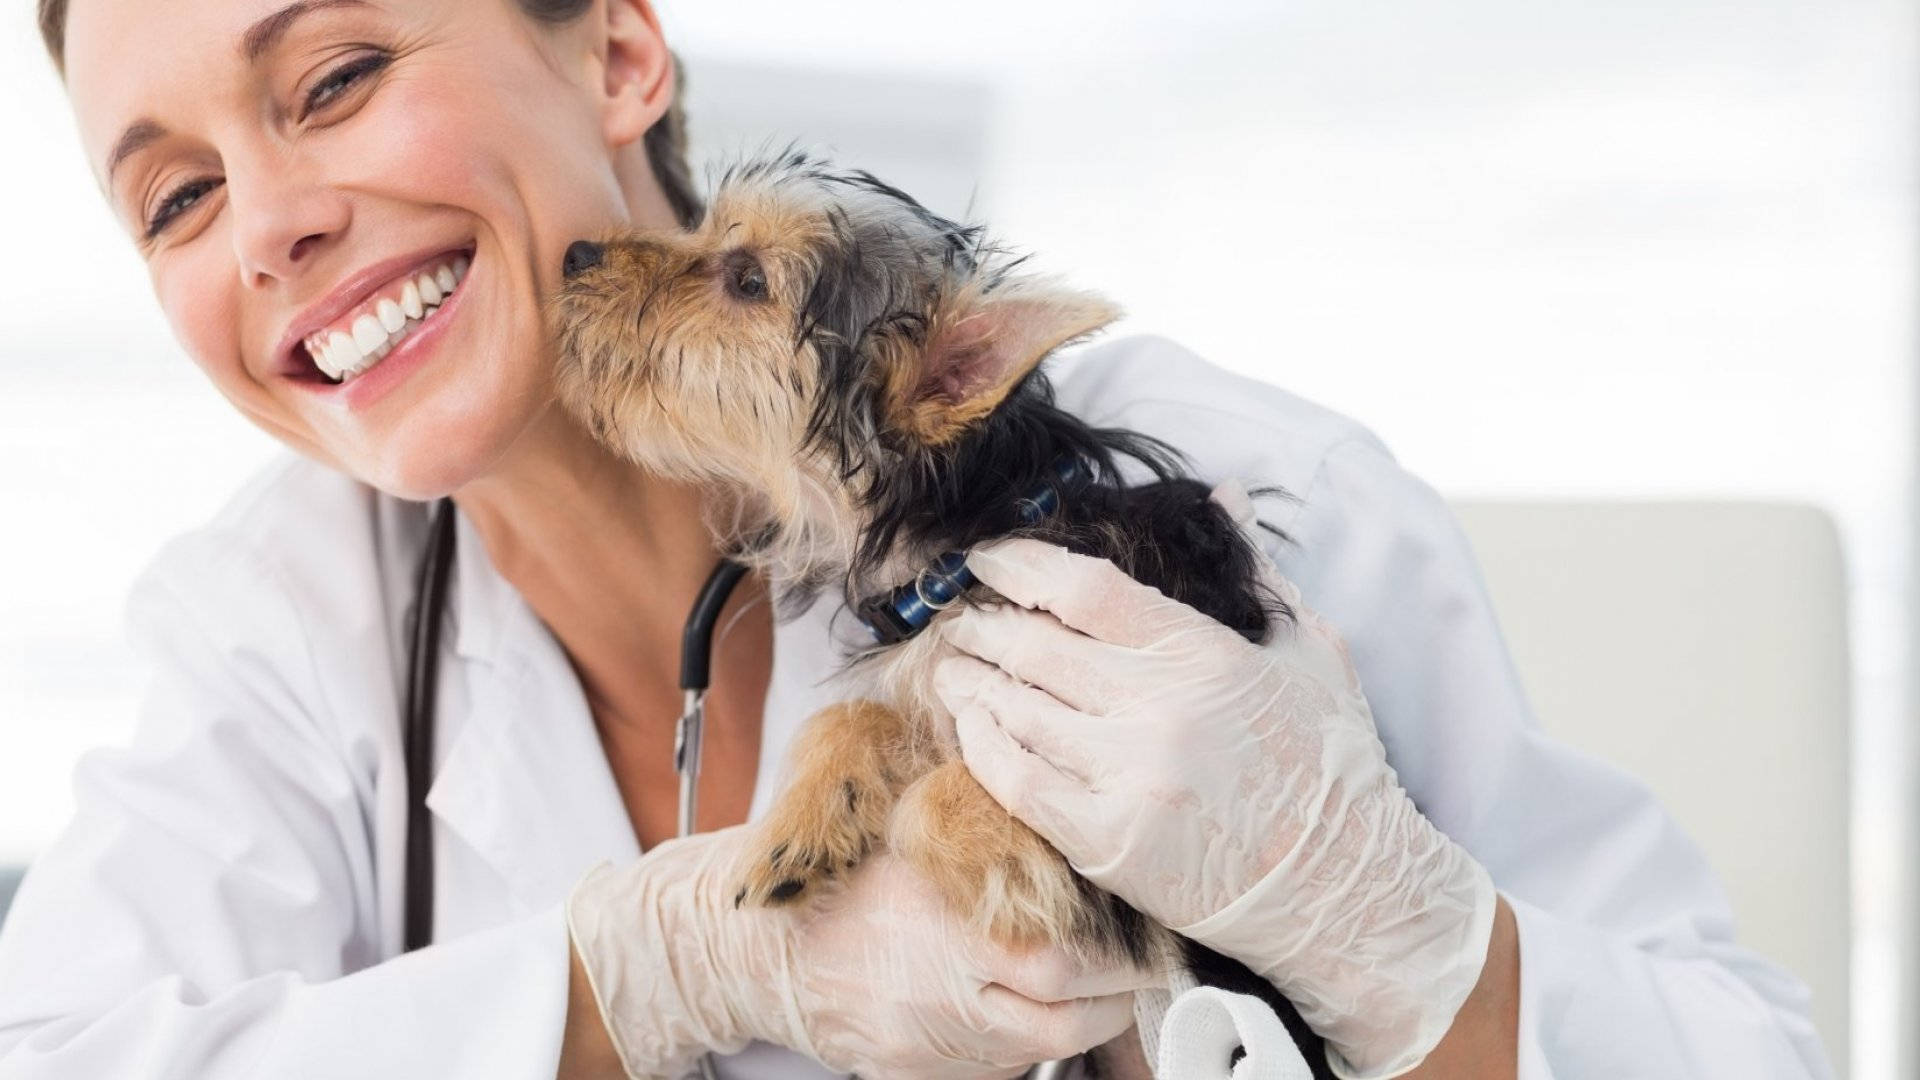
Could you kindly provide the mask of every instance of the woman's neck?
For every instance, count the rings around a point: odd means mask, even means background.
[[[646,849],[674,835],[677,823],[677,789],[671,746],[680,704],[677,682],[680,634],[684,619],[718,557],[703,518],[700,490],[652,475],[604,450],[557,407],[532,426],[498,467],[455,493],[456,502],[474,523],[490,559],[559,640],[578,674],[612,772],[640,844]],[[772,620],[763,585],[750,576],[723,609],[714,645],[700,791],[700,829],[718,828],[745,820],[756,783],[763,710],[772,662]]]
[[[663,712],[672,715],[679,632],[684,615],[718,556],[702,518],[703,500],[698,489],[661,478],[624,461],[594,441],[557,407],[536,422],[492,471],[455,492],[455,501],[474,524],[494,565],[559,639],[577,668],[601,719],[651,723]]]

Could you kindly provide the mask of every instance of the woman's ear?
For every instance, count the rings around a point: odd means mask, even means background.
[[[1107,325],[1120,317],[1120,310],[1101,296],[1066,287],[1047,279],[1017,278],[1000,282],[990,293],[970,292],[945,303],[935,315],[915,356],[897,357],[892,365],[896,373],[890,391],[890,426],[930,447],[947,444],[996,409],[1012,390],[1052,352]]]
[[[618,147],[638,141],[667,112],[677,91],[673,61],[649,0],[605,0],[606,48],[604,71],[604,132],[609,144]]]

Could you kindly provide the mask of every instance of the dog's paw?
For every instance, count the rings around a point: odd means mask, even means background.
[[[997,942],[1013,949],[1051,943],[1078,950],[1092,944],[1084,939],[1086,895],[1065,859],[1027,826],[1006,812],[956,759],[928,773],[903,794],[890,831],[889,846],[935,884],[954,911],[965,916]]]
[[[793,778],[757,830],[737,871],[739,883],[735,905],[771,906],[795,901],[824,881],[848,871],[880,841],[897,794],[913,765],[907,726],[898,712],[868,701],[852,701],[831,706],[812,717],[796,739]]]
[[[814,890],[821,883],[852,869],[873,847],[881,835],[890,798],[886,792],[853,776],[812,778],[785,791],[768,819],[758,828],[737,871],[739,885],[734,899],[736,906],[773,906],[792,902]]]

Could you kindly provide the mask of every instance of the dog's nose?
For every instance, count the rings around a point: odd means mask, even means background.
[[[576,241],[569,246],[565,253],[563,261],[563,277],[572,278],[585,271],[601,264],[604,257],[604,250],[600,245],[585,241]]]

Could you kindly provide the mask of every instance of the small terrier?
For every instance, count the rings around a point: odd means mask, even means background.
[[[1184,475],[1176,451],[1135,431],[1096,428],[1056,406],[1040,363],[1058,348],[1097,332],[1119,315],[1104,299],[1028,273],[978,227],[946,220],[880,179],[793,152],[736,165],[724,173],[703,222],[689,233],[635,233],[572,245],[552,312],[558,335],[560,397],[600,440],[637,463],[712,491],[715,531],[737,558],[762,572],[787,609],[835,586],[855,611],[864,597],[899,596],[943,557],[998,537],[1024,534],[1113,561],[1129,574],[1260,642],[1291,611],[1257,585],[1257,551],[1203,483]],[[1044,941],[1157,969],[1183,962],[1202,983],[1258,994],[1275,1005],[1319,1074],[1325,1058],[1289,1003],[1246,967],[1168,932],[1074,874],[1063,858],[980,787],[957,756],[950,717],[930,689],[940,634],[890,635],[852,662],[865,698],[823,709],[795,739],[787,785],[758,829],[736,902],[768,906],[796,901],[882,845],[909,860],[994,938],[1015,946]],[[948,600],[994,603],[982,586]],[[1036,520],[1036,491],[1051,510]]]

